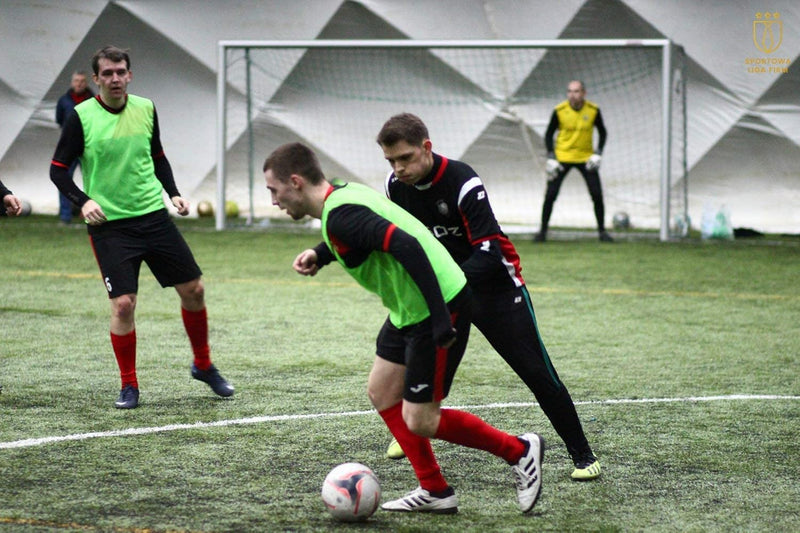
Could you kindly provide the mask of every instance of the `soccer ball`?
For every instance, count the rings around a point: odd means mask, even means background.
[[[212,204],[206,200],[201,200],[197,205],[197,210],[198,216],[203,217],[210,217],[214,215],[214,210]]]
[[[371,469],[364,465],[359,463],[350,462],[339,465],[330,471],[324,481],[321,493],[323,501],[331,515],[338,520],[351,522],[365,520],[375,512],[380,502],[381,492],[379,481]]]
[[[233,201],[229,200],[225,202],[225,211],[226,217],[231,218],[237,218],[239,215],[239,208],[237,203]]]
[[[612,220],[613,227],[618,230],[623,229],[630,229],[630,222],[629,217],[627,213],[622,211],[614,213]]]

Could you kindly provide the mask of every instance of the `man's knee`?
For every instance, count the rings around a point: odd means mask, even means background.
[[[390,407],[402,401],[402,387],[398,388],[390,385],[375,383],[369,380],[367,387],[367,393],[371,403],[377,411],[381,411]]]
[[[370,401],[377,411],[381,411],[395,405],[401,401],[403,392],[405,368],[403,365],[396,364],[376,356],[373,366],[368,379],[367,388],[367,393]]]
[[[121,320],[129,320],[133,317],[136,305],[136,294],[126,294],[112,299],[112,310],[114,315]]]
[[[440,413],[436,404],[413,404],[409,402],[404,402],[403,407],[403,418],[410,431],[420,436],[428,438],[434,437],[438,429],[440,418]]]
[[[204,302],[204,285],[201,279],[197,277],[197,279],[176,286],[176,289],[184,303],[191,304],[192,307],[202,306]]]

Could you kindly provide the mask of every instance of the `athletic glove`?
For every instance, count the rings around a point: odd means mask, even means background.
[[[589,158],[585,165],[587,170],[591,171],[599,169],[601,161],[601,155],[597,154],[592,154]]]
[[[555,177],[558,173],[563,170],[563,166],[555,159],[549,157],[546,162],[546,172],[551,179]]]

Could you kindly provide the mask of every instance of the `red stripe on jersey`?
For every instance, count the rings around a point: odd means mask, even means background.
[[[431,185],[436,184],[442,177],[448,164],[448,159],[442,155],[441,159],[442,159],[441,165],[433,179]]]
[[[472,241],[471,229],[469,225],[469,219],[465,216],[463,211],[459,205],[459,213],[461,214],[462,222],[463,226],[466,231],[466,236],[471,245],[477,244]]]
[[[70,167],[69,166],[61,162],[55,160],[51,160],[51,164],[58,167],[67,169]]]
[[[473,247],[484,242],[496,239],[498,241],[502,256],[504,265],[505,265],[509,275],[515,282],[516,287],[525,284],[521,271],[520,259],[513,245],[509,239],[499,234],[492,235],[483,237],[474,241],[470,237],[470,243]],[[465,220],[465,227],[469,238],[469,228]]]
[[[474,246],[481,243],[486,241],[495,239],[502,240],[501,236],[498,234],[494,234],[492,235],[488,235],[474,241],[473,242],[470,238],[470,243],[473,247]]]
[[[335,189],[333,185],[330,185],[324,196],[324,199],[322,200],[327,200],[328,197]]]
[[[163,150],[157,154],[153,156],[153,160],[154,159],[165,157],[165,154]]]
[[[331,235],[329,236],[331,243],[340,257],[342,257],[348,253],[351,249],[351,248],[339,240],[335,236]]]
[[[385,233],[382,248],[382,252],[388,252],[391,238],[394,232],[398,227],[394,224],[390,224]]]
[[[509,239],[505,237],[500,237],[499,240],[501,251],[506,263],[514,268],[512,273],[509,269],[509,273],[515,280],[517,287],[525,283],[521,271],[520,259],[513,245]]]

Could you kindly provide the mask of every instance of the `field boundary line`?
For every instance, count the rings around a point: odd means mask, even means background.
[[[254,424],[283,421],[360,416],[376,413],[371,410],[302,414],[274,415],[215,421],[178,424],[84,433],[0,442],[0,449],[14,449],[31,447],[61,442],[78,441],[91,439],[142,435],[175,431]],[[703,402],[723,401],[770,400],[800,400],[800,396],[788,395],[759,395],[736,394],[732,395],[701,396],[677,398],[644,398],[593,400],[573,402],[577,405],[606,405]],[[531,407],[536,406],[537,402],[509,402],[507,403],[497,403],[448,406],[444,408],[463,409],[489,409]]]

